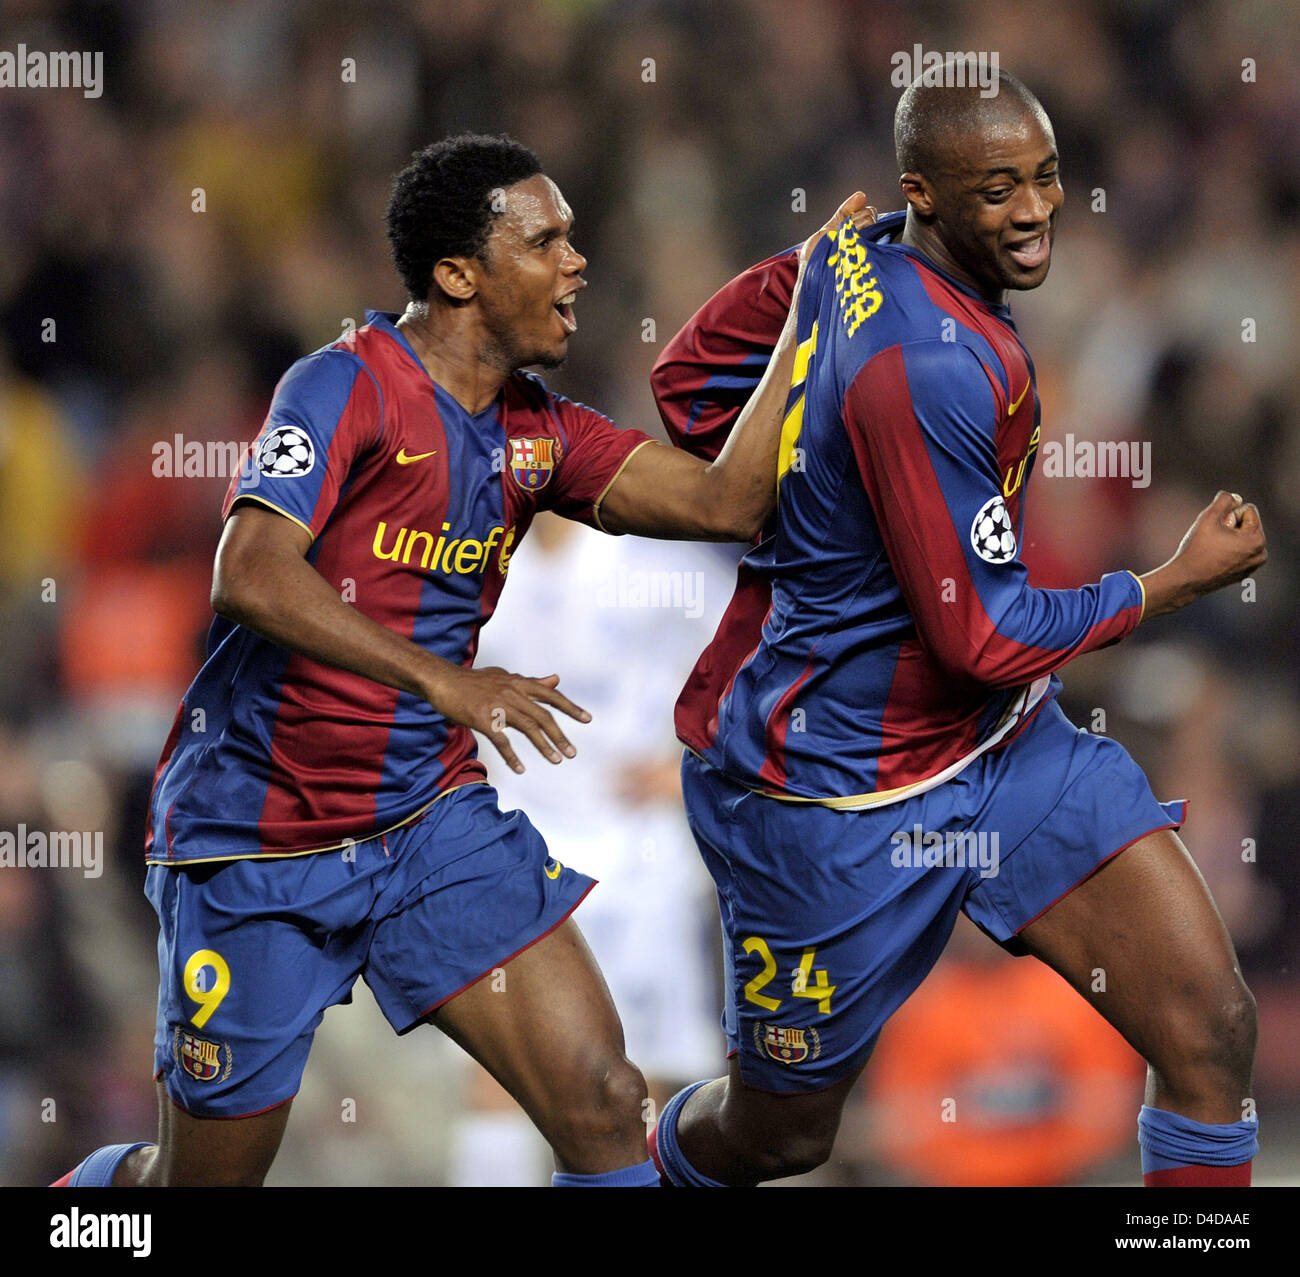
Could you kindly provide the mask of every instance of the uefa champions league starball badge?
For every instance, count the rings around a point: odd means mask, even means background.
[[[981,507],[971,525],[971,543],[980,558],[992,564],[1003,564],[1013,559],[1016,551],[1016,540],[1003,498],[999,495],[992,498]]]
[[[297,477],[307,474],[313,467],[315,458],[313,445],[308,435],[302,429],[292,426],[283,426],[270,431],[259,445],[256,456],[257,467],[263,473],[272,477]]]

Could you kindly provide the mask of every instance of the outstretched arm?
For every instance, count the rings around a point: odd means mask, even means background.
[[[217,552],[211,601],[215,611],[292,652],[425,698],[444,717],[485,734],[517,772],[522,770],[502,727],[517,727],[554,763],[573,752],[547,706],[585,722],[589,716],[555,690],[558,678],[528,679],[499,670],[470,670],[440,658],[347,603],[306,558],[313,541],[327,525],[355,461],[377,445],[382,435],[383,407],[373,377],[355,355],[337,346],[298,361],[279,383],[260,441],[289,429],[304,439],[301,469],[284,476],[253,462],[236,474],[222,509],[228,520]]]
[[[1143,620],[1173,612],[1203,596],[1242,579],[1266,561],[1267,551],[1259,512],[1254,504],[1244,502],[1239,494],[1220,491],[1194,522],[1171,559],[1161,566],[1138,577],[1144,592]]]
[[[1011,687],[1056,671],[1078,655],[1123,639],[1144,619],[1170,611],[1242,577],[1265,560],[1259,512],[1230,493],[1220,493],[1198,519],[1169,563],[1141,577],[1127,571],[1106,574],[1100,581],[1071,591],[1031,587],[1007,515],[993,438],[997,411],[987,372],[970,348],[934,340],[890,348],[866,363],[846,395],[846,423],[888,557],[922,641],[937,661],[956,675],[994,687]],[[977,530],[985,525],[1008,529],[996,549]]]
[[[590,715],[557,691],[558,675],[532,679],[497,668],[471,669],[449,662],[348,605],[305,557],[313,539],[303,527],[271,509],[244,501],[236,504],[227,521],[217,554],[211,600],[214,611],[295,653],[421,697],[444,717],[485,735],[516,773],[524,770],[503,728],[519,729],[550,762],[557,763],[576,752],[550,713],[552,707],[581,722],[590,721]]]
[[[784,328],[763,377],[718,456],[712,464],[665,445],[649,444],[634,453],[599,504],[600,525],[610,532],[626,532],[669,539],[750,540],[759,532],[775,504],[778,446],[795,359],[797,307],[804,266],[819,239],[849,217],[862,226],[874,220],[875,210],[866,206],[865,195],[858,191],[842,204],[830,221],[805,243],[800,255],[799,272]]]

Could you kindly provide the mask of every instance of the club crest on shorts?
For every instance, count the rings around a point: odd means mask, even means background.
[[[511,446],[510,469],[517,484],[526,491],[538,491],[549,483],[556,463],[557,441],[549,437],[513,438],[509,441]]]
[[[228,1043],[208,1040],[177,1027],[174,1032],[173,1053],[176,1060],[188,1075],[200,1082],[224,1081],[230,1076],[233,1066],[233,1053]]]
[[[793,1028],[757,1022],[754,1027],[753,1034],[756,1047],[773,1061],[794,1067],[820,1055],[820,1038],[815,1028]]]
[[[980,558],[992,564],[999,565],[1010,561],[1016,553],[1016,540],[1009,515],[1002,496],[998,495],[986,502],[975,516],[971,528],[971,544]]]

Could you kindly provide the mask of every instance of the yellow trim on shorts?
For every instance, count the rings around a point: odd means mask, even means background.
[[[472,780],[442,791],[432,800],[406,818],[383,830],[375,831],[360,839],[346,839],[337,843],[304,851],[280,853],[266,852],[242,853],[230,855],[199,858],[166,860],[146,859],[147,864],[171,868],[185,867],[189,865],[246,859],[268,860],[293,858],[341,849],[348,846],[356,846],[400,829],[413,822],[427,812],[437,801],[462,788],[477,784],[488,784],[487,780]]]
[[[792,804],[812,804],[835,808],[865,804],[878,805],[903,795],[927,783],[933,778],[926,778],[895,789],[858,795],[823,797],[808,797],[782,794],[751,786],[729,774],[723,772],[727,779],[757,795]],[[690,746],[686,744],[685,749],[710,768],[718,769]]]

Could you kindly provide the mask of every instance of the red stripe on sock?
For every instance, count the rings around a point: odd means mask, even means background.
[[[70,1187],[70,1182],[72,1177],[78,1168],[74,1167],[73,1169],[60,1178],[50,1184],[49,1187],[54,1188],[63,1188]]]
[[[1145,1187],[1250,1187],[1253,1161],[1248,1161],[1237,1165],[1229,1166],[1191,1165],[1143,1173]]]
[[[649,1131],[647,1139],[649,1155],[655,1167],[660,1174],[661,1178],[666,1176],[664,1170],[657,1148],[657,1125]]]

